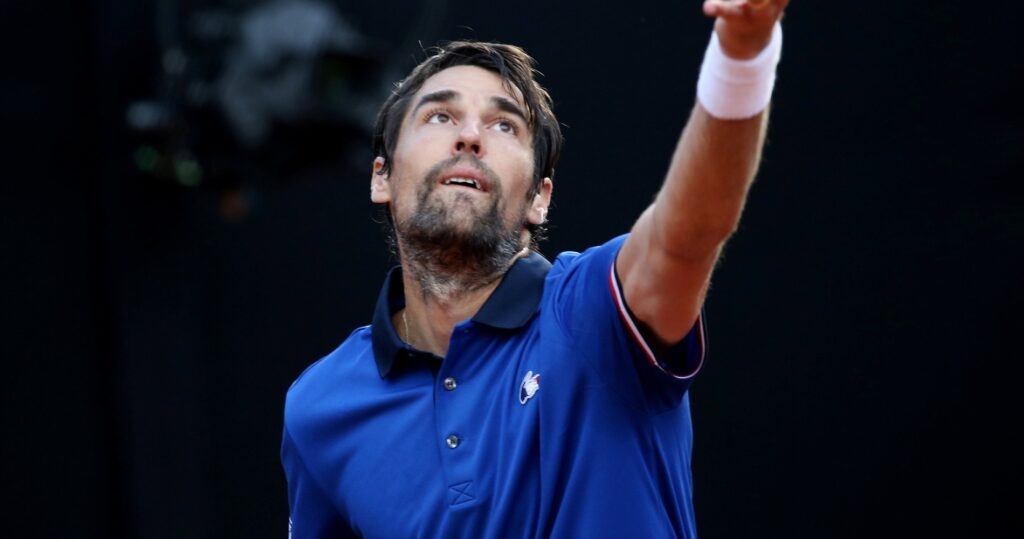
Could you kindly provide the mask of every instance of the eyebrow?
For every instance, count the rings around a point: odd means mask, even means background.
[[[429,93],[422,96],[413,110],[413,115],[422,107],[430,103],[445,103],[458,100],[459,94],[453,90],[441,90]]]
[[[496,96],[491,98],[491,103],[499,110],[518,117],[524,124],[529,125],[526,116],[517,103],[505,97]]]
[[[419,109],[428,104],[433,103],[446,103],[454,101],[458,101],[461,97],[459,93],[453,90],[440,90],[423,95],[417,103],[413,110],[413,114],[416,114]],[[491,104],[500,111],[516,116],[525,124],[529,125],[526,116],[519,105],[509,98],[498,96],[490,97]]]

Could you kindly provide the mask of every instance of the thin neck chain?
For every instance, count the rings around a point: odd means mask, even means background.
[[[406,315],[406,309],[402,309],[402,318],[404,326],[405,332],[405,339],[408,345],[412,346],[410,333],[409,326]]]

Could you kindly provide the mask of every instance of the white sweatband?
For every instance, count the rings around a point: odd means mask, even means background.
[[[782,39],[781,25],[776,21],[769,44],[756,57],[746,60],[736,60],[725,55],[721,48],[716,32],[713,32],[703,60],[697,86],[697,99],[706,111],[714,117],[722,119],[745,119],[753,117],[765,109],[770,102],[776,74],[776,67],[781,57]]]

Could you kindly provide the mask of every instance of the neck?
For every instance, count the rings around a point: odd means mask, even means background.
[[[498,282],[510,266],[511,262],[504,266],[487,268],[485,272],[481,269],[469,268],[452,269],[441,267],[435,260],[421,259],[419,260],[408,260],[403,263],[405,274],[414,283],[407,283],[406,292],[407,297],[415,292],[426,303],[436,303],[444,305],[457,305],[469,302],[482,290],[490,290]]]
[[[416,348],[442,357],[446,355],[451,334],[455,325],[472,317],[489,297],[513,263],[519,258],[529,253],[525,247],[496,272],[486,273],[446,272],[403,257],[403,280],[406,302],[406,308],[395,315],[395,328],[401,328],[403,340]]]
[[[471,257],[453,248],[439,248],[435,246],[425,249],[406,243],[400,245],[401,261],[405,274],[415,281],[415,287],[425,301],[435,300],[446,303],[458,303],[465,297],[471,297],[480,290],[490,287],[502,277],[515,260],[528,252],[526,248],[521,249],[512,242],[508,242],[488,254],[473,253]],[[407,296],[411,289],[407,288]]]
[[[474,290],[465,290],[445,296],[440,296],[424,293],[417,279],[409,275],[403,275],[406,294],[406,308],[396,314],[395,328],[401,328],[403,340],[415,348],[432,353],[442,358],[446,355],[450,338],[456,324],[472,317],[483,304],[500,281],[495,280],[485,286],[479,286]]]

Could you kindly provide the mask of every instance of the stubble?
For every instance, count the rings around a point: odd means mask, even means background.
[[[520,216],[509,225],[503,219],[507,202],[501,195],[501,179],[481,161],[470,156],[469,163],[486,176],[492,199],[487,207],[479,211],[474,207],[472,198],[476,194],[456,192],[447,203],[439,197],[432,196],[440,186],[439,180],[442,172],[466,158],[455,157],[432,167],[423,177],[416,193],[418,209],[411,216],[394,225],[405,269],[420,284],[424,297],[451,298],[486,286],[503,275],[522,248],[521,235],[527,212],[524,202]]]

